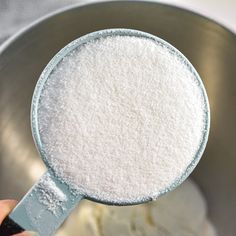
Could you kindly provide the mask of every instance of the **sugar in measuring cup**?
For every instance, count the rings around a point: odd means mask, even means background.
[[[175,188],[186,179],[196,166],[202,155],[207,142],[210,124],[210,114],[208,100],[204,86],[197,72],[188,60],[175,48],[165,41],[153,35],[140,31],[128,29],[107,29],[88,34],[73,41],[56,54],[43,71],[36,86],[32,100],[31,123],[33,137],[37,148],[48,170],[19,203],[2,225],[0,230],[7,236],[24,230],[35,231],[44,236],[52,235],[70,213],[73,208],[84,198],[105,204],[122,205],[138,204],[153,200]]]

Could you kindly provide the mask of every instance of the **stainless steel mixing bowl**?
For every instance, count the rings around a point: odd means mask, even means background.
[[[206,18],[188,11],[175,7],[152,2],[130,1],[121,1],[117,2],[105,2],[73,7],[50,16],[32,26],[9,41],[1,48],[0,57],[0,184],[0,198],[13,198],[20,199],[33,183],[44,172],[44,167],[37,153],[31,136],[29,116],[31,99],[34,87],[41,72],[52,56],[61,48],[72,40],[92,31],[108,28],[132,28],[148,32],[158,36],[168,41],[185,54],[198,71],[205,84],[208,93],[211,109],[211,130],[208,145],[201,161],[194,172],[193,177],[201,188],[207,199],[211,219],[216,226],[219,235],[230,236],[236,236],[236,143],[236,66],[235,62],[236,54],[236,35],[218,24]]]

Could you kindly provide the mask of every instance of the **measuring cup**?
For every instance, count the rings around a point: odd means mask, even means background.
[[[52,235],[70,213],[75,206],[84,198],[105,204],[124,205],[140,204],[154,199],[172,190],[185,180],[193,170],[199,161],[202,155],[206,145],[208,137],[210,124],[210,114],[208,100],[205,89],[201,80],[195,69],[182,53],[165,41],[153,35],[140,31],[128,29],[107,29],[88,34],[73,41],[67,45],[54,56],[43,71],[38,81],[33,95],[31,111],[31,125],[33,137],[37,148],[48,170],[34,186],[30,190],[10,214],[3,222],[0,228],[1,235],[11,235],[26,230],[38,232],[42,236]],[[92,196],[84,195],[75,190],[70,186],[60,177],[55,174],[55,170],[50,165],[47,159],[47,154],[42,146],[38,124],[38,118],[37,114],[39,101],[41,93],[45,84],[53,70],[64,57],[72,51],[80,46],[97,39],[116,35],[123,36],[130,36],[146,38],[166,47],[172,52],[176,54],[185,63],[195,76],[204,98],[205,126],[202,132],[202,140],[196,153],[192,161],[181,176],[178,176],[174,182],[164,190],[158,193],[154,192],[152,196],[147,196],[141,199],[131,199],[127,202],[122,202],[115,199],[109,201]]]

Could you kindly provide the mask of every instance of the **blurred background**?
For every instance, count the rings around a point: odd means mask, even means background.
[[[4,41],[8,37],[16,32],[23,27],[29,24],[33,21],[55,10],[78,3],[85,3],[92,2],[92,0],[26,0],[0,0],[0,43]],[[236,0],[170,0],[158,1],[158,2],[167,3],[186,8],[202,14],[216,20],[222,24],[228,27],[236,33]]]
[[[170,4],[194,11],[215,20],[218,24],[186,11],[158,4],[136,2],[95,5],[68,11],[55,15],[21,35],[5,47],[0,54],[0,199],[7,198],[21,199],[26,192],[40,177],[45,170],[44,166],[36,151],[31,137],[29,115],[31,98],[35,84],[41,71],[53,55],[63,46],[74,39],[89,32],[104,28],[117,27],[135,28],[155,34],[168,41],[175,46],[189,58],[199,73],[206,87],[210,102],[212,119],[209,141],[206,151],[200,163],[189,180],[174,191],[155,202],[135,207],[110,207],[90,202],[85,200],[73,213],[58,232],[56,236],[192,236],[236,236],[236,173],[235,169],[236,111],[235,107],[236,97],[235,63],[236,53],[236,36],[232,32],[236,32],[236,0],[167,0],[157,2]],[[87,3],[92,1],[85,0],[0,0],[0,45],[7,39],[21,29],[43,16],[64,7],[79,3]],[[226,29],[220,25],[226,26],[231,32]]]

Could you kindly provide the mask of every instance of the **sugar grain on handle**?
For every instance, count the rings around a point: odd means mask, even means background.
[[[50,175],[46,173],[40,180],[36,188],[37,192],[36,192],[39,202],[43,204],[46,208],[49,212],[50,211],[56,215],[61,209],[62,205],[67,199],[66,195],[62,192],[50,178]]]
[[[110,201],[114,200],[127,201],[155,195],[170,186],[177,178],[181,176],[192,161],[202,141],[205,118],[203,93],[194,74],[186,63],[166,46],[148,39],[130,36],[110,36],[89,42],[70,53],[58,64],[49,77],[41,94],[38,112],[38,121],[42,145],[50,164],[59,176],[63,178],[67,183],[85,194]]]

